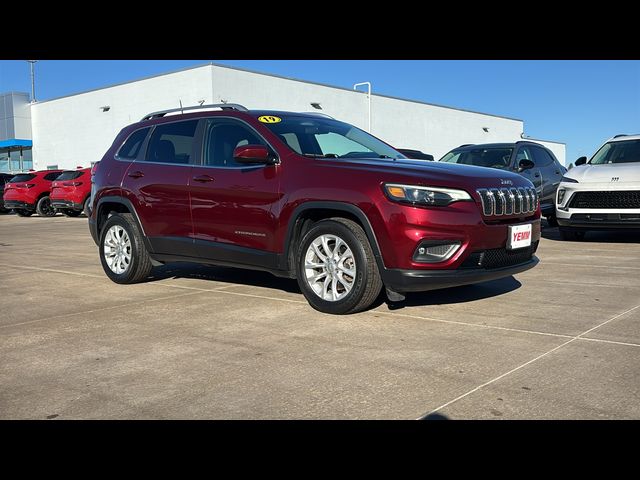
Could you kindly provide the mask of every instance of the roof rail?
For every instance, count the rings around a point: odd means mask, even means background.
[[[247,108],[241,105],[232,103],[223,103],[219,104],[213,104],[193,106],[180,108],[176,108],[154,112],[146,115],[139,121],[149,120],[155,118],[160,118],[164,116],[169,113],[179,112],[184,113],[184,111],[193,110],[197,110],[211,108],[219,108],[223,110],[234,110],[238,111],[247,112],[248,110]]]
[[[475,144],[463,144],[457,147],[455,148],[461,148],[474,145]]]
[[[318,116],[331,119],[333,119],[335,118],[327,114],[319,112],[300,112],[302,113],[306,114],[304,115]]]
[[[613,138],[617,138],[621,137],[628,136],[628,134],[618,134],[613,137]]]

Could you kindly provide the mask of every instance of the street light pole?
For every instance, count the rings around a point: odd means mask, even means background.
[[[356,90],[358,86],[361,86],[366,85],[368,88],[367,92],[368,104],[368,131],[370,134],[371,130],[371,83],[369,82],[360,82],[362,83],[357,83],[353,85],[353,89]]]
[[[31,103],[35,103],[36,102],[35,91],[35,64],[38,60],[27,60],[28,63],[30,63],[31,83]]]

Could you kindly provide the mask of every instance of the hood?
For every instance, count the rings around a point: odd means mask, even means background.
[[[359,159],[342,158],[338,159],[322,159],[321,162],[327,167],[372,171],[383,173],[389,182],[404,182],[411,181],[415,183],[433,186],[451,187],[462,186],[478,188],[487,187],[532,187],[533,185],[529,180],[515,173],[493,168],[457,164],[442,162],[429,162],[422,160],[400,159],[395,160],[385,159]]]
[[[594,165],[586,164],[573,168],[565,173],[563,176],[577,180],[580,183],[610,183],[615,176],[619,179],[615,182],[618,184],[633,182],[640,182],[640,162],[632,162],[628,163],[622,163],[602,164]]]

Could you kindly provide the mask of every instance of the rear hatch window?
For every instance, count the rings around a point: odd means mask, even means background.
[[[85,173],[81,171],[66,171],[62,173],[54,180],[59,181],[72,180],[77,178],[83,175]]]
[[[9,180],[7,183],[17,183],[26,182],[31,180],[36,177],[35,176],[34,174],[18,174]]]

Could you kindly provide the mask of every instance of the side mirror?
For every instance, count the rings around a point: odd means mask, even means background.
[[[532,169],[535,165],[533,161],[528,159],[521,159],[518,165],[518,172],[522,172],[528,169]]]
[[[574,166],[574,164],[572,163],[568,166],[568,170],[571,170]]]
[[[577,166],[585,164],[587,160],[587,157],[585,156],[581,156],[583,157],[579,157],[575,162],[575,166]]]
[[[273,162],[269,151],[266,146],[258,145],[244,145],[235,148],[233,154],[235,161],[239,163],[250,164],[269,164]]]

